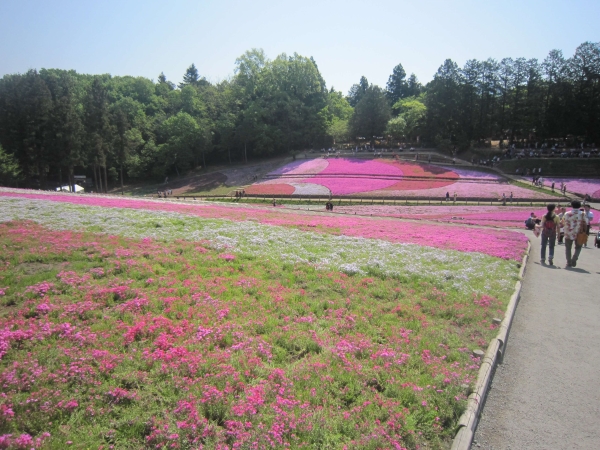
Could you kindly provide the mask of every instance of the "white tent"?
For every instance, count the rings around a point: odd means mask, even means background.
[[[63,191],[70,192],[69,186],[67,185],[64,186],[56,188],[56,191]],[[76,184],[75,183],[74,188],[75,192],[80,192],[84,191],[84,188]]]

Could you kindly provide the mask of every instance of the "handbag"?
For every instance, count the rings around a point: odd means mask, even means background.
[[[582,246],[585,244],[587,245],[588,236],[587,232],[587,228],[585,219],[582,215],[581,220],[580,228],[577,234],[575,242],[577,247],[578,246]]]

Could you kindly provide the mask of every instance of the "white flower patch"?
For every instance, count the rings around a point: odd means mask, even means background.
[[[326,187],[322,185],[311,183],[307,183],[287,182],[295,188],[294,195],[330,195],[331,191]]]
[[[382,240],[322,234],[284,227],[263,224],[252,221],[236,222],[224,219],[209,219],[189,216],[173,212],[96,207],[18,198],[0,197],[0,221],[21,220],[32,220],[52,229],[63,230],[85,230],[135,238],[151,237],[157,240],[171,241],[181,239],[196,241],[209,241],[214,248],[248,254],[281,262],[313,264],[318,269],[337,270],[350,274],[367,274],[372,270],[402,279],[415,277],[432,283],[441,289],[453,289],[464,294],[490,290],[511,293],[517,275],[512,262],[477,253],[464,253],[452,250],[443,250],[411,244],[387,242]]]

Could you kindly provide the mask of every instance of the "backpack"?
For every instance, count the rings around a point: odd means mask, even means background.
[[[554,218],[550,219],[545,219],[543,227],[543,231],[544,235],[548,235],[552,234],[556,232],[556,224],[554,220]]]

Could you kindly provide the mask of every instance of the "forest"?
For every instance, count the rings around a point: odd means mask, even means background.
[[[567,139],[576,144],[593,144],[600,139],[600,43],[584,42],[570,58],[553,49],[544,60],[512,58],[467,61],[462,68],[450,59],[443,62],[429,83],[422,85],[414,74],[408,76],[401,63],[394,67],[385,88],[372,84],[364,76],[345,94],[327,86],[313,57],[282,54],[270,61],[261,49],[250,49],[236,60],[233,77],[211,84],[192,63],[177,85],[161,73],[156,81],[141,77],[81,74],[73,70],[44,69],[6,75],[0,79],[0,185],[44,187],[73,182],[73,175],[86,175],[93,178],[96,191],[128,181],[155,179],[186,173],[195,169],[318,148],[369,143],[390,146],[403,142],[461,152],[487,145],[493,139],[502,143],[524,145]]]

